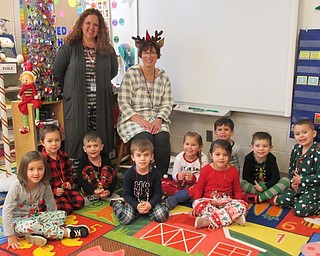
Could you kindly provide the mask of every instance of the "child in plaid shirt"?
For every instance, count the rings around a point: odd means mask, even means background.
[[[107,200],[112,194],[115,191],[117,183],[116,171],[112,168],[110,160],[108,156],[102,152],[104,145],[100,136],[94,131],[91,131],[86,133],[83,139],[83,149],[86,154],[81,158],[79,164],[79,168],[77,176],[77,180],[80,188],[85,200],[85,205],[88,205],[92,203],[96,202],[100,199],[103,200]]]
[[[62,138],[61,132],[58,126],[51,124],[45,126],[40,132],[40,139],[43,146],[42,153],[46,160],[49,168],[51,171],[51,175],[50,182],[51,186],[57,206],[57,210],[65,210],[68,215],[74,210],[81,209],[84,205],[84,199],[79,192],[73,190],[73,171],[71,162],[67,154],[61,150],[60,150]]]

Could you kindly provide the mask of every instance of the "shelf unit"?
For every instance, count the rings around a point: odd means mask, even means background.
[[[29,132],[26,134],[22,134],[18,131],[23,127],[23,114],[19,111],[18,104],[22,101],[20,100],[11,101],[13,123],[13,127],[15,147],[17,167],[19,167],[20,161],[23,155],[29,151],[38,150],[38,148],[41,144],[38,138],[38,130],[35,126],[34,119],[35,121],[35,111],[32,104],[28,104],[28,112]],[[59,123],[59,127],[64,135],[64,128],[63,105],[63,101],[61,100],[59,101],[43,101],[41,106],[40,111],[44,109],[52,111],[54,113],[54,117]]]

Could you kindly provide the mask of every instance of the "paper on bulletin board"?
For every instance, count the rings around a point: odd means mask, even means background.
[[[54,9],[56,18],[56,29],[58,45],[59,47],[63,44],[63,40],[72,29],[78,17],[78,7],[77,0],[71,0],[67,1],[61,0],[56,0],[54,5]]]
[[[80,14],[86,9],[91,8],[95,8],[99,10],[104,18],[110,30],[110,0],[67,0],[69,1],[61,0],[56,0],[54,6],[56,18],[56,30],[57,34],[58,46],[60,46],[63,44],[63,40],[72,29],[76,22]]]
[[[117,77],[114,78],[112,82],[116,87],[120,86],[123,77],[126,70],[131,66],[137,62],[137,55],[135,49],[134,41],[131,37],[137,35],[137,0],[110,0],[111,26],[111,40],[114,47],[119,58],[118,57],[119,68]]]

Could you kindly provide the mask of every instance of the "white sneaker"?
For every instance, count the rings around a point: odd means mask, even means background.
[[[114,198],[110,199],[109,204],[112,208],[113,207],[117,204],[122,204],[123,206],[125,202],[124,198],[120,197],[116,198]]]
[[[207,218],[203,217],[197,217],[195,221],[195,224],[194,225],[196,229],[205,228],[203,227],[208,227],[210,225],[210,221]]]
[[[71,238],[82,237],[87,237],[90,233],[90,228],[85,225],[66,225],[65,228],[68,229],[69,233],[69,236],[67,236]]]
[[[246,222],[245,216],[243,214],[235,220],[234,223],[238,225],[245,226]]]
[[[47,239],[44,237],[40,235],[33,234],[31,235],[25,235],[25,237],[26,241],[33,244],[41,247],[46,245],[47,243]]]
[[[84,196],[84,206],[87,206],[99,201],[99,196],[98,196],[94,194],[92,195],[90,195]]]

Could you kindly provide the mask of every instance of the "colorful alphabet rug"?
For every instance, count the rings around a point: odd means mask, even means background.
[[[67,218],[67,224],[83,223],[90,227],[91,233],[87,238],[70,239],[66,238],[60,241],[49,241],[45,247],[38,247],[23,241],[20,250],[6,250],[6,239],[3,235],[1,225],[0,230],[0,255],[69,255],[81,251],[81,247],[96,246],[92,241],[104,237],[158,255],[185,255],[189,254],[199,256],[212,255],[293,255],[310,256],[320,252],[320,218],[316,217],[308,218],[300,218],[293,215],[291,210],[278,208],[265,203],[254,205],[250,205],[246,225],[242,226],[233,225],[215,230],[211,230],[207,228],[195,229],[194,224],[195,218],[188,215],[190,208],[179,206],[170,212],[170,216],[167,222],[159,223],[150,221],[148,216],[141,216],[130,225],[120,225],[107,201],[103,202],[99,201],[74,213]]]

